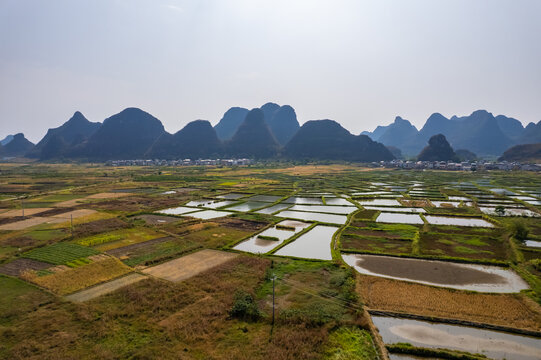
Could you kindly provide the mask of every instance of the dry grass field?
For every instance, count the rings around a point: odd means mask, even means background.
[[[23,278],[49,290],[59,295],[65,295],[105,281],[113,279],[132,271],[131,269],[118,260],[114,258],[101,255],[101,258],[94,261],[89,264],[74,268],[69,268],[65,266],[61,266],[57,267],[56,271],[50,274],[39,276],[37,272],[33,271],[28,272],[22,275]]]
[[[419,315],[440,317],[478,322],[541,331],[541,307],[525,295],[519,294],[485,294],[447,289],[440,288],[405,282],[368,276],[358,275],[359,286],[358,287],[360,295],[365,305],[371,309],[393,311]]]
[[[237,254],[214,250],[206,249],[189,255],[155,266],[144,269],[143,272],[152,276],[175,282],[180,282],[231,260],[238,256]]]

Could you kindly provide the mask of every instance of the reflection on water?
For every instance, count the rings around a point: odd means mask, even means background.
[[[463,326],[434,323],[423,321],[377,316],[372,316],[372,320],[380,333],[384,342],[388,344],[401,343],[409,343],[418,347],[442,348],[483,354],[490,358],[497,359],[505,359],[528,360],[541,359],[541,339],[525,336]]]
[[[331,242],[333,234],[338,230],[338,228],[329,226],[318,225],[298,238],[296,240],[280,249],[274,254],[285,256],[290,256],[302,258],[326,260],[332,260],[331,249]]]
[[[247,252],[256,253],[265,253],[270,251],[286,240],[290,238],[310,225],[311,224],[292,220],[284,220],[275,226],[265,230],[259,234],[250,238],[234,247],[234,249]],[[260,235],[274,237],[278,240],[271,240],[258,238]],[[292,227],[294,230],[280,228],[280,226]]]

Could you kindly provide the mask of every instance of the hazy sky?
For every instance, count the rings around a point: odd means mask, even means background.
[[[78,109],[91,121],[100,121],[130,105],[139,107],[160,119],[168,131],[175,132],[194,119],[206,119],[215,124],[230,106],[256,107],[270,101],[294,106],[300,123],[314,119],[333,118],[355,134],[392,121],[398,114],[420,127],[431,113],[466,115],[479,108],[518,118],[524,123],[541,121],[541,1],[508,0],[421,1],[273,0],[87,0],[0,0],[0,137],[22,130],[31,141],[38,141],[50,127],[58,127]]]

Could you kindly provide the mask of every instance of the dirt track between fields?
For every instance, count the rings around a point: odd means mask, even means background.
[[[66,297],[67,300],[75,302],[84,302],[103,295],[107,294],[123,287],[137,282],[146,278],[146,276],[137,273],[133,273],[126,276],[104,283],[98,285],[78,292],[67,296]]]
[[[144,273],[167,280],[174,282],[179,282],[187,279],[214,267],[222,264],[239,256],[236,254],[215,250],[205,249],[165,263],[143,270]]]

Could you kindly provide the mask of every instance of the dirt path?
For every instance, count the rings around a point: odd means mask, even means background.
[[[224,263],[238,256],[237,254],[214,250],[205,249],[165,263],[143,270],[144,273],[174,282],[179,282],[192,277],[202,272]]]
[[[144,279],[147,277],[138,273],[133,273],[126,276],[104,283],[98,285],[78,292],[67,296],[65,298],[70,301],[77,302],[82,302],[87,301],[100,296],[107,294],[125,286],[126,286]]]

